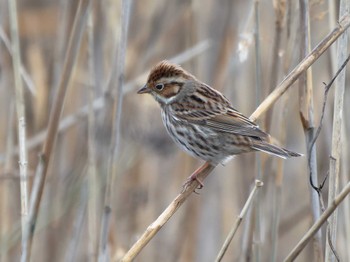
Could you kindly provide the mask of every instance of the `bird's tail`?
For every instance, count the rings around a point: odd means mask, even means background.
[[[266,152],[266,153],[280,157],[284,159],[291,157],[298,157],[303,155],[298,153],[297,153],[274,145],[266,142],[262,142],[254,144],[252,147],[254,149],[260,151]]]

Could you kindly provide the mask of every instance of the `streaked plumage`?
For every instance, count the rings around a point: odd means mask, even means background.
[[[169,134],[176,143],[187,152],[194,156],[214,164],[222,163],[234,155],[252,151],[261,151],[284,158],[300,156],[299,154],[277,146],[273,145],[269,142],[269,135],[263,131],[253,122],[232,107],[231,103],[219,92],[207,85],[199,81],[195,77],[178,66],[166,61],[162,61],[153,68],[150,73],[146,85],[137,92],[140,93],[150,93],[161,106],[163,122]]]

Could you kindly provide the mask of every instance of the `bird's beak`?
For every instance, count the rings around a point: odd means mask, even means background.
[[[149,93],[152,91],[146,86],[148,85],[144,85],[141,89],[139,89],[137,93],[140,94]]]

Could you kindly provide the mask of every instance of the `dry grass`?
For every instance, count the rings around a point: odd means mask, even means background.
[[[31,261],[96,261],[98,257],[98,242],[101,234],[106,244],[104,255],[117,262],[176,196],[188,175],[202,163],[189,157],[174,145],[163,128],[158,106],[151,97],[135,95],[137,88],[141,86],[150,67],[159,60],[172,58],[202,80],[223,92],[239,110],[255,119],[263,117],[268,107],[274,108],[260,124],[267,123],[272,134],[288,148],[305,154],[307,129],[300,120],[299,109],[309,112],[311,104],[298,105],[299,94],[293,83],[312,63],[312,70],[309,74],[313,81],[311,95],[313,102],[313,122],[319,122],[324,92],[323,81],[328,83],[343,61],[332,58],[328,45],[342,35],[349,22],[348,18],[336,24],[338,6],[326,1],[302,1],[309,4],[310,40],[311,51],[321,40],[329,39],[322,50],[299,64],[307,52],[300,53],[301,43],[306,40],[300,36],[300,9],[298,1],[259,1],[258,16],[254,11],[254,1],[208,0],[176,1],[132,1],[127,41],[121,38],[123,27],[121,23],[122,1],[93,1],[90,10],[87,1],[81,1],[87,16],[79,15],[78,26],[82,33],[71,37],[79,1],[23,1],[17,1],[19,52],[13,47],[14,41],[7,12],[9,1],[0,1],[0,205],[1,261],[18,261],[21,256],[21,196],[19,154],[23,148],[17,137],[18,120],[15,91],[16,82],[22,77],[28,164],[27,169],[30,200],[38,192],[40,201],[31,250]],[[264,262],[273,257],[275,261],[283,260],[317,220],[310,197],[308,157],[287,160],[282,163],[274,158],[261,154],[258,164],[254,153],[238,156],[224,167],[218,166],[207,179],[199,195],[191,194],[169,221],[153,238],[137,257],[135,261],[214,261],[234,221],[247,199],[259,169],[264,186],[259,190],[259,208],[251,208],[242,222],[225,254],[223,261],[243,261],[253,258]],[[320,182],[328,174],[332,142],[334,93],[330,89],[322,129],[312,156],[318,159],[314,163]],[[333,243],[341,261],[349,261],[349,199],[345,197],[346,205],[334,206],[330,200],[328,205],[338,211],[337,228]],[[349,156],[346,136],[350,129],[348,113],[344,109],[342,122],[344,142],[340,157],[339,192],[348,184],[349,174],[344,172]],[[298,257],[299,261],[312,261],[316,256],[312,245],[308,243]],[[106,189],[109,193],[110,220],[105,227],[103,216]],[[257,103],[256,92],[261,94],[260,102],[273,91],[272,95],[255,111]],[[108,170],[113,170],[113,186],[109,188]],[[349,94],[346,90],[343,96],[345,106],[350,103]],[[322,190],[323,199],[327,200],[328,184]],[[44,158],[40,162],[38,156],[44,145]],[[255,17],[259,17],[259,33],[254,35],[257,26]],[[125,51],[114,52],[126,42]],[[120,139],[116,141],[112,130],[117,130]],[[116,142],[118,146],[117,159],[113,158]],[[322,237],[322,251],[323,255],[327,244]],[[259,45],[254,45],[254,36],[259,39]],[[295,77],[289,77],[294,68]],[[325,227],[320,227],[324,237]],[[113,117],[121,113],[120,124],[119,118]],[[39,181],[45,181],[41,189]]]

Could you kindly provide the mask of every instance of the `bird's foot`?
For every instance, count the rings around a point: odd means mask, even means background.
[[[192,189],[195,193],[199,193],[194,190],[198,189],[202,189],[204,186],[203,181],[202,183],[201,179],[204,179],[211,171],[216,166],[209,162],[207,162],[204,164],[192,173],[188,178],[183,185],[182,189],[182,193],[188,189],[190,187],[192,187],[194,181],[196,181],[195,186],[197,187]]]
[[[182,192],[186,190],[192,183],[194,181],[196,181],[198,183],[198,187],[195,189],[202,189],[204,186],[203,182],[196,176],[200,173],[199,171],[201,170],[197,170],[190,176],[189,176],[185,182],[182,187]],[[193,192],[197,193],[196,191]]]

